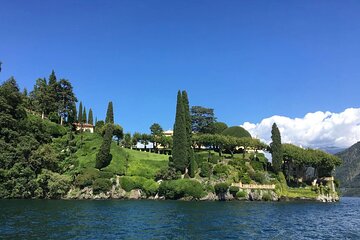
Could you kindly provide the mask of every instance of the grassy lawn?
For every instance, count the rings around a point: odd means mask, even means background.
[[[299,198],[303,197],[308,198],[316,198],[318,195],[313,191],[312,191],[310,187],[302,188],[292,188],[288,187],[287,190],[284,195],[290,198]]]
[[[115,142],[113,142],[111,148],[111,153],[113,157],[110,165],[103,169],[104,170],[123,175],[125,173],[125,169],[126,157],[128,157],[128,161],[129,167],[126,175],[135,176],[142,176],[148,178],[153,178],[158,171],[163,168],[167,167],[168,163],[168,156],[159,154],[144,152],[128,149],[117,146]],[[78,159],[80,168],[92,168],[95,166],[96,154],[97,154],[102,142],[102,137],[96,134],[87,133],[83,133],[83,146],[74,154]],[[80,140],[80,135],[77,135],[76,138],[79,143]]]

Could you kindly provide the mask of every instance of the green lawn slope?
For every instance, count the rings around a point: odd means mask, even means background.
[[[119,175],[140,176],[147,178],[154,178],[156,174],[162,169],[168,167],[168,155],[164,155],[138,151],[124,148],[117,146],[115,142],[113,142],[111,148],[112,160],[109,166],[103,169],[105,171],[112,172]],[[78,166],[80,170],[86,168],[95,168],[96,155],[98,152],[102,141],[102,137],[94,132],[94,134],[88,133],[84,133],[76,136],[77,143],[79,147],[74,156],[78,161]],[[128,159],[128,168],[126,172],[126,159]],[[81,139],[82,135],[82,143],[80,146]]]

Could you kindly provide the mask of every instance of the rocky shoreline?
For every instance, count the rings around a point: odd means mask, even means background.
[[[270,201],[274,202],[281,201],[307,201],[330,202],[338,202],[340,199],[337,194],[325,196],[326,195],[320,195],[316,198],[307,198],[305,197],[291,198],[279,196],[272,190],[258,190],[254,191],[248,190],[244,190],[244,197],[237,197],[233,195],[228,192],[221,196],[215,194],[211,192],[205,196],[199,199],[196,199],[192,197],[184,197],[177,200],[184,201]],[[135,189],[127,192],[123,189],[113,186],[111,190],[107,192],[94,193],[93,189],[90,187],[85,187],[84,189],[74,188],[70,189],[66,196],[62,199],[91,200],[119,199],[138,200],[142,199],[155,200],[166,200],[165,197],[157,195],[153,196],[147,196],[143,193],[141,189]]]

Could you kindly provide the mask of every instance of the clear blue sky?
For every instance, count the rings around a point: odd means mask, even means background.
[[[71,81],[78,99],[82,100],[87,109],[92,108],[99,120],[104,118],[108,101],[114,101],[115,120],[128,131],[146,132],[152,123],[159,122],[165,130],[173,127],[177,89],[187,89],[191,104],[214,108],[219,121],[223,121],[231,125],[238,125],[246,121],[257,122],[264,118],[277,114],[292,117],[301,117],[308,112],[317,110],[339,112],[348,107],[360,107],[360,1],[166,1],[137,0],[121,1],[52,1],[33,1],[0,0],[0,59],[3,63],[3,70],[0,74],[0,82],[11,76],[15,77],[21,87],[31,90],[37,77],[47,77],[53,68],[59,78],[66,78]]]

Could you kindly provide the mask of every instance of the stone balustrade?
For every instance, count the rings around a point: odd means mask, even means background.
[[[273,184],[242,184],[241,182],[239,183],[232,183],[232,186],[236,186],[242,189],[264,189],[273,190],[275,189],[275,185]]]

